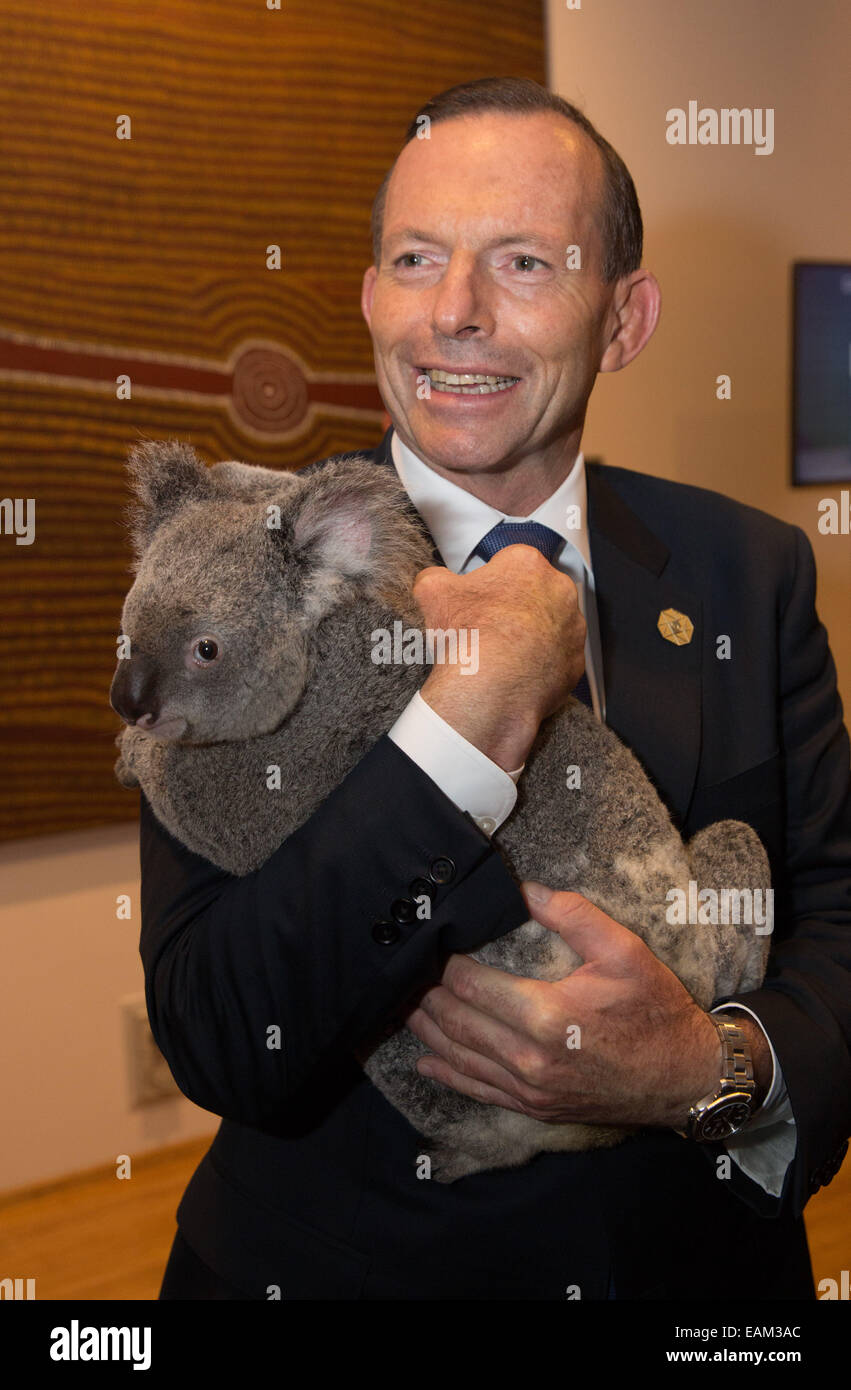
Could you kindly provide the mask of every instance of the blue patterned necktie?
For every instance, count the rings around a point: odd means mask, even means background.
[[[536,521],[511,522],[501,521],[484,536],[472,553],[488,561],[500,550],[512,544],[524,544],[537,548],[552,564],[556,555],[566,542],[563,537],[550,528]],[[592,701],[587,676],[584,670],[573,692],[574,696],[592,709]]]

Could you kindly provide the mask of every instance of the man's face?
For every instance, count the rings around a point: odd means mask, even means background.
[[[612,308],[615,285],[605,286],[599,276],[603,250],[596,220],[603,187],[602,160],[596,147],[580,129],[551,112],[519,116],[490,112],[434,124],[428,139],[410,141],[400,155],[386,195],[381,264],[365,272],[362,307],[373,338],[377,376],[382,396],[401,439],[433,467],[456,475],[540,467],[577,450],[588,397],[618,319]],[[429,369],[513,379],[483,393],[441,390],[441,379],[422,382]],[[568,247],[581,249],[581,269],[567,269]]]

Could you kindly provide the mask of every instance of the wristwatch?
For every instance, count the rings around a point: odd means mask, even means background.
[[[755,1111],[755,1085],[751,1049],[743,1031],[732,1017],[713,1013],[712,1019],[718,1030],[722,1047],[721,1077],[717,1088],[695,1103],[689,1110],[684,1136],[697,1142],[715,1142],[726,1139],[743,1128]]]

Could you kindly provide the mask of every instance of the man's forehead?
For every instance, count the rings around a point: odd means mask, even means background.
[[[385,237],[415,229],[411,211],[417,204],[428,206],[441,203],[441,183],[464,186],[464,208],[473,213],[478,203],[482,220],[492,217],[488,204],[502,204],[505,198],[514,195],[515,211],[522,212],[524,190],[536,189],[534,203],[519,221],[538,231],[547,219],[541,196],[552,211],[595,202],[603,172],[600,152],[582,128],[553,112],[515,113],[485,112],[439,121],[432,126],[428,139],[412,139],[400,153],[388,189],[385,212]],[[494,236],[499,225],[505,236],[505,222],[494,219]]]
[[[476,244],[483,250],[495,250],[522,242],[524,246],[545,248],[561,242],[564,232],[563,226],[557,223],[551,224],[542,218],[538,209],[529,209],[528,216],[513,218],[507,231],[505,216],[489,216],[474,207],[468,210],[444,209],[444,215],[439,222],[417,225],[396,219],[386,228],[385,241],[389,244],[397,241],[426,243],[451,225],[465,231],[468,235],[473,232]]]
[[[397,167],[430,158],[452,164],[452,151],[463,145],[466,159],[497,157],[508,148],[522,149],[525,157],[533,162],[546,164],[554,158],[584,173],[596,169],[599,163],[599,153],[593,140],[579,125],[554,111],[511,113],[500,111],[485,111],[439,120],[431,124],[427,137],[411,139],[400,152]]]

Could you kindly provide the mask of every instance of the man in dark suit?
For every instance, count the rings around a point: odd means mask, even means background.
[[[851,776],[833,663],[815,609],[813,556],[802,532],[716,494],[584,460],[578,445],[595,373],[628,365],[654,332],[659,286],[641,267],[640,215],[628,173],[585,119],[532,84],[503,80],[458,88],[429,104],[430,138],[416,141],[417,121],[376,206],[377,257],[363,284],[380,385],[394,424],[375,454],[376,466],[395,467],[436,542],[438,562],[416,589],[427,626],[478,628],[481,671],[469,682],[452,666],[435,667],[410,707],[301,829],[249,878],[234,880],[179,845],[142,805],[142,950],[151,1027],[183,1091],[224,1120],[185,1194],[161,1298],[387,1299],[813,1297],[802,1206],[838,1169],[846,1148],[851,1090]],[[724,816],[748,821],[760,833],[772,863],[776,907],[769,974],[761,990],[715,1004],[727,1026],[719,1028],[632,933],[571,893],[521,895],[489,838],[514,805],[515,785],[541,721],[574,688],[641,758],[685,836]],[[421,1138],[364,1077],[355,1055],[385,1024],[404,1018],[435,1055],[418,1065],[461,1092],[556,1123],[579,1120],[642,1125],[641,1133],[614,1149],[539,1156],[523,1168],[488,1171],[444,1187],[424,1176]],[[557,985],[515,979],[470,960],[464,953],[522,923],[531,913],[576,946],[587,966]],[[731,1114],[720,1073],[735,1041],[739,1111]],[[582,1049],[564,1049],[565,1026],[582,1025]],[[281,1025],[283,1054],[266,1050],[266,1029]],[[422,891],[432,898],[429,921],[410,911]]]

